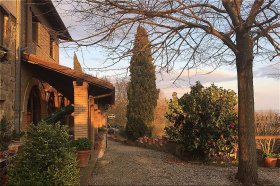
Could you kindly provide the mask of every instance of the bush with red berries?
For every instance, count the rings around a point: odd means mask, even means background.
[[[229,158],[232,153],[236,150],[237,136],[237,115],[235,109],[237,102],[237,97],[235,91],[219,88],[213,84],[209,87],[204,88],[198,81],[193,87],[192,85],[190,93],[186,94],[178,100],[179,105],[176,105],[176,109],[172,108],[174,101],[170,100],[169,105],[169,110],[166,115],[166,116],[173,124],[170,128],[166,128],[167,134],[173,134],[177,129],[177,142],[184,144],[185,150],[190,153],[205,158]],[[181,110],[175,114],[175,115],[170,110]]]

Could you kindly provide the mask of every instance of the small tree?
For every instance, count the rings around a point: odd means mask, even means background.
[[[150,135],[151,131],[151,124],[154,119],[154,111],[156,106],[159,93],[156,88],[156,84],[155,82],[156,78],[155,73],[155,67],[152,62],[152,55],[151,53],[150,44],[146,30],[143,27],[139,26],[137,32],[134,43],[133,54],[130,65],[130,72],[131,80],[128,86],[128,91],[127,93],[129,102],[127,108],[127,124],[126,129],[128,138],[134,140],[141,136],[146,135]]]
[[[179,134],[180,140],[177,140],[184,144],[187,151],[206,157],[215,157],[222,158],[229,157],[229,154],[233,151],[237,141],[237,115],[234,110],[234,108],[237,103],[237,98],[235,92],[216,87],[215,85],[205,88],[197,81],[196,85],[191,87],[191,91],[189,94],[185,94],[179,101],[179,105],[175,104],[177,100],[170,102],[170,106],[175,105],[175,114],[171,112],[167,113],[167,117],[174,123],[174,127],[179,130]],[[178,108],[183,110],[177,113]],[[170,128],[166,131],[175,131]]]
[[[78,72],[83,73],[81,65],[79,62],[79,61],[75,52],[74,53],[73,62],[73,66],[74,70]]]
[[[128,102],[127,95],[127,90],[128,82],[124,79],[117,79],[115,85],[116,92],[115,95],[115,106],[111,112],[115,114],[116,118],[114,119],[114,123],[120,126],[125,127],[125,126],[127,122],[127,106]]]
[[[79,171],[74,150],[70,147],[69,138],[68,134],[65,127],[58,124],[50,125],[45,122],[41,122],[36,126],[32,124],[31,125],[27,133],[27,140],[23,148],[11,162],[8,170],[9,180],[8,184],[13,185],[79,185]]]
[[[152,135],[152,136],[157,137],[163,136],[164,134],[164,129],[169,123],[165,116],[165,114],[167,110],[168,106],[166,98],[162,95],[164,94],[160,94],[158,99],[157,101],[157,105],[155,109],[153,125],[152,128],[153,128]]]

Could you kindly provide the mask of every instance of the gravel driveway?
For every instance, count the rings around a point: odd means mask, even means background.
[[[108,148],[103,158],[98,161],[92,176],[89,180],[88,184],[91,185],[235,185],[239,183],[234,180],[234,175],[237,171],[237,167],[230,167],[210,166],[199,164],[183,162],[177,159],[173,156],[169,154],[137,147],[127,146],[120,143],[109,141]],[[273,185],[280,185],[280,169],[272,169],[260,168],[259,171],[260,177],[263,183],[269,183]]]

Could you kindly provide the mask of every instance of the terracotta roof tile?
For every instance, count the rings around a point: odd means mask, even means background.
[[[52,62],[46,61],[40,58],[33,54],[31,54],[23,53],[22,57],[26,62],[40,66],[57,72],[64,75],[78,79],[81,79],[89,83],[90,84],[97,86],[102,87],[109,89],[114,90],[114,87],[110,82],[100,79],[97,78],[87,74],[77,72],[72,69],[68,67],[57,64]]]

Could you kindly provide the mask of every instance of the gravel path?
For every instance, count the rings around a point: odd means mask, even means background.
[[[239,184],[233,179],[237,169],[236,167],[230,167],[210,166],[199,164],[182,162],[171,155],[165,153],[137,147],[127,146],[120,143],[109,141],[109,146],[103,158],[99,160],[94,171],[92,176],[89,180],[88,184],[91,185],[234,185]],[[259,172],[261,180],[269,180],[272,185],[280,185],[280,169],[272,169],[260,168]]]

